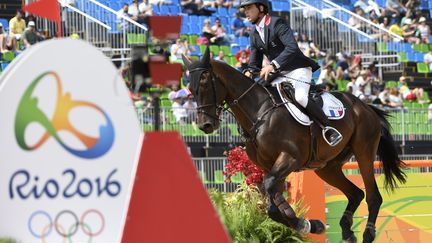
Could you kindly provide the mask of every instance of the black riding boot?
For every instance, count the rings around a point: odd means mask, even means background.
[[[320,123],[321,126],[323,130],[323,135],[324,139],[328,144],[332,146],[336,146],[342,139],[343,138],[339,131],[329,125],[329,121],[327,117],[324,113],[323,110],[312,100],[310,98],[306,107],[306,111],[308,112],[308,115],[310,115],[314,121]]]

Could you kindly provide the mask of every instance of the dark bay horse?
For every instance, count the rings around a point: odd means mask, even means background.
[[[295,229],[302,233],[323,233],[326,227],[320,220],[308,220],[297,217],[291,207],[282,195],[283,183],[290,173],[306,168],[312,157],[321,165],[315,172],[318,176],[329,184],[339,189],[345,194],[349,201],[341,219],[342,237],[345,241],[352,242],[357,241],[351,228],[353,221],[353,214],[356,210],[365,196],[364,192],[345,177],[342,171],[342,166],[353,154],[356,158],[366,190],[366,199],[369,213],[367,225],[363,234],[363,242],[372,242],[375,237],[375,225],[382,199],[375,180],[373,164],[377,153],[382,161],[385,177],[385,188],[392,191],[397,185],[397,181],[405,183],[405,175],[401,168],[405,165],[398,157],[393,138],[389,131],[390,127],[384,112],[372,106],[367,105],[351,94],[337,92],[331,93],[342,101],[346,110],[344,119],[331,121],[331,125],[337,128],[343,135],[343,140],[337,145],[331,148],[320,135],[316,137],[318,151],[312,156],[313,140],[310,135],[313,124],[309,126],[301,125],[291,116],[283,105],[277,105],[266,88],[256,83],[225,63],[210,60],[208,47],[201,60],[192,62],[183,56],[184,63],[190,74],[190,90],[194,95],[198,105],[198,115],[197,120],[199,128],[206,133],[211,133],[219,127],[219,117],[224,104],[228,104],[244,132],[250,138],[246,142],[246,149],[249,159],[267,172],[263,183],[271,205],[268,210],[268,214],[272,219]]]

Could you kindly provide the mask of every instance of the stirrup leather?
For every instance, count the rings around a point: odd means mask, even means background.
[[[343,138],[343,137],[339,131],[332,127],[328,126],[327,126],[322,129],[322,135],[325,141],[331,146],[336,146]],[[336,133],[337,135],[337,137],[331,142],[327,140],[326,133],[330,131],[332,131]]]

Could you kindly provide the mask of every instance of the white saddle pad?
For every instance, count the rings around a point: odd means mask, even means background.
[[[323,106],[322,108],[324,112],[330,120],[338,120],[343,118],[345,114],[345,109],[341,101],[331,94],[327,92],[323,92],[321,95],[323,102]],[[279,94],[283,102],[287,102],[284,104],[290,113],[300,124],[308,126],[313,122],[309,117],[309,116],[302,112],[292,103],[286,100],[284,96],[281,93],[281,85],[276,85]]]

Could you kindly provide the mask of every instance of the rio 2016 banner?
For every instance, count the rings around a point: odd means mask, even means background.
[[[82,41],[64,39],[47,41],[34,46],[20,55],[8,68],[0,80],[0,237],[9,237],[21,242],[120,242],[142,139],[142,135],[134,109],[123,81],[115,67],[105,56],[92,46]]]

